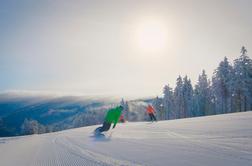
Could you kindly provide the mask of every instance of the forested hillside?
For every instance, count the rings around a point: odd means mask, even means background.
[[[187,75],[183,77],[179,76],[176,81],[176,85],[174,89],[169,86],[169,84],[165,85],[163,89],[163,97],[158,97],[153,101],[153,105],[154,105],[159,115],[159,119],[172,119],[211,115],[246,111],[252,109],[252,59],[248,56],[246,48],[242,46],[241,51],[241,55],[231,63],[230,63],[226,57],[220,62],[218,67],[214,70],[212,78],[207,77],[205,70],[199,75],[198,80],[195,86],[193,86],[190,79]]]

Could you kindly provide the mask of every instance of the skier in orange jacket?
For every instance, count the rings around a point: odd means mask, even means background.
[[[146,111],[149,116],[151,121],[157,121],[157,120],[154,114],[155,112],[154,108],[149,104],[146,109]]]

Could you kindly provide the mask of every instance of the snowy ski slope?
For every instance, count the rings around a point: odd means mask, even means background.
[[[237,113],[196,118],[156,122],[158,123],[143,122],[120,124],[114,129],[106,134],[106,137],[93,137],[91,133],[97,126],[86,127],[48,134],[19,137],[5,138],[0,138],[0,166],[75,166],[116,165],[127,165],[178,166],[252,166],[252,112],[245,112],[243,113]]]

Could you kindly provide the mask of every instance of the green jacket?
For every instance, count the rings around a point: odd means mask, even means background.
[[[120,117],[122,110],[120,107],[115,107],[117,108],[110,109],[107,113],[105,118],[105,122],[109,123],[113,123],[114,124],[113,128],[115,127]]]

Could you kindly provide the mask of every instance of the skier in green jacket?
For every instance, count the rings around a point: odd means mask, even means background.
[[[102,127],[98,127],[95,131],[95,133],[100,133],[106,131],[108,131],[110,128],[112,123],[113,123],[113,127],[114,129],[118,121],[123,110],[123,106],[120,105],[120,106],[113,108],[109,110],[108,111],[107,113]]]

